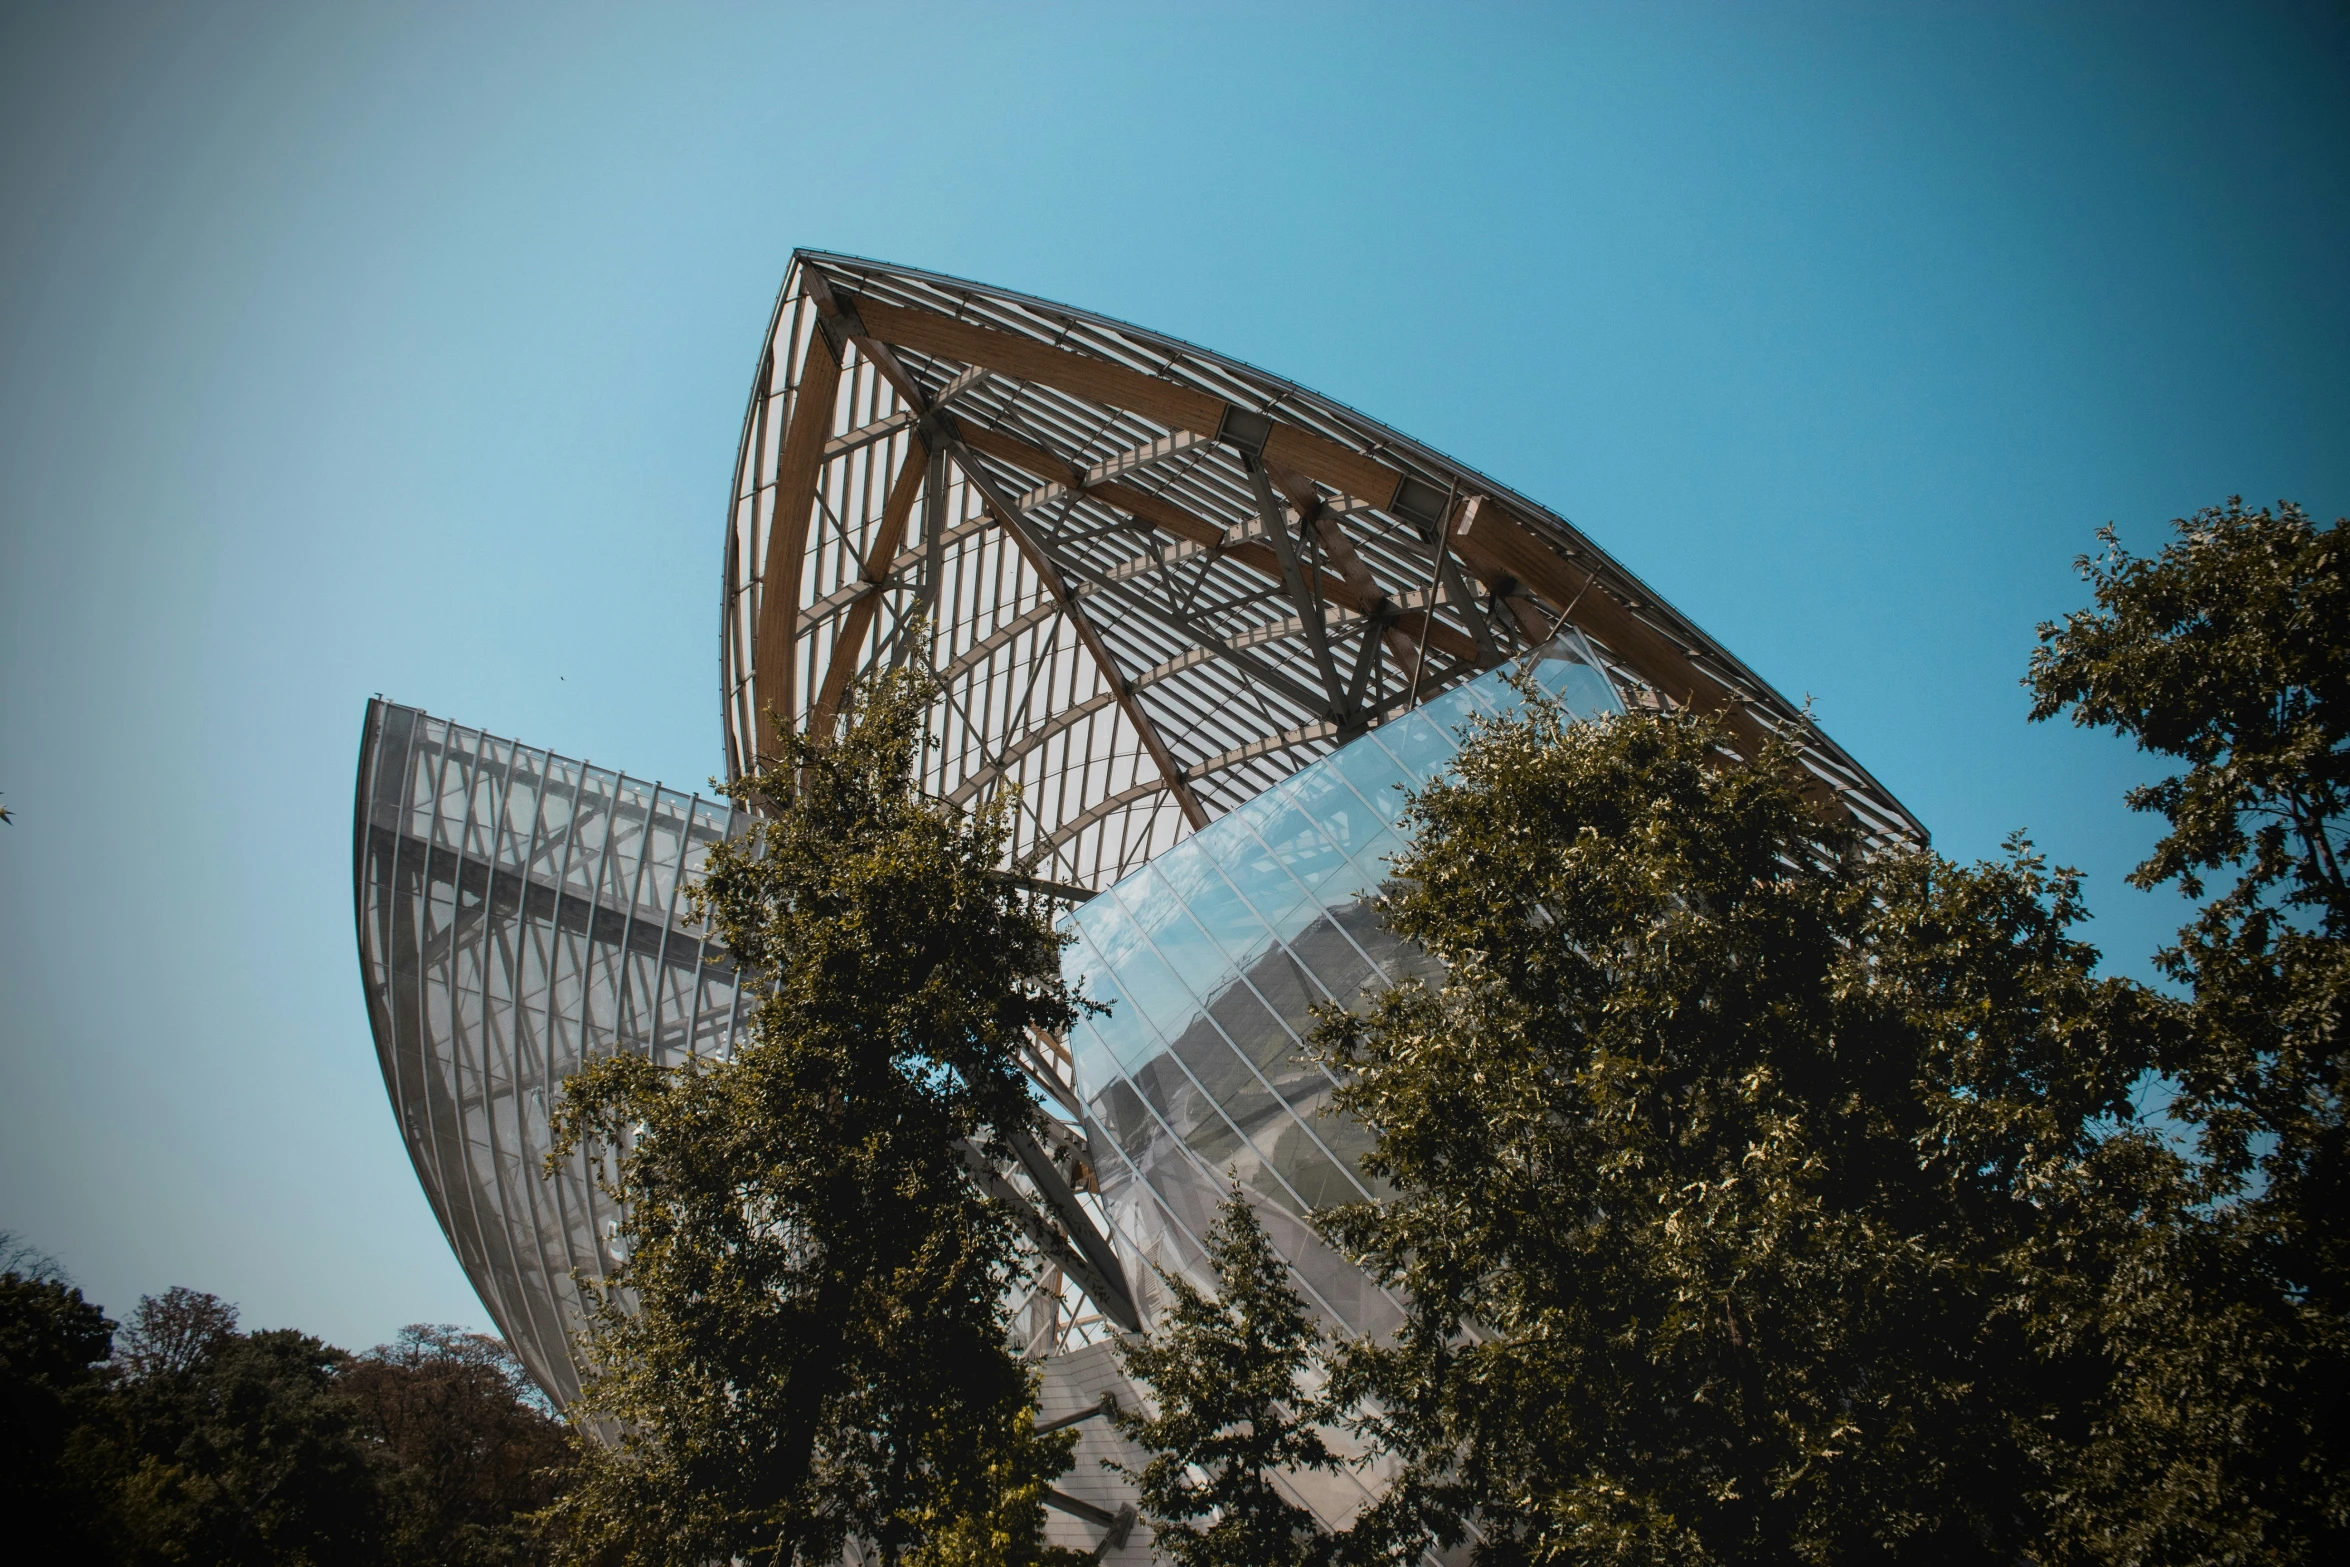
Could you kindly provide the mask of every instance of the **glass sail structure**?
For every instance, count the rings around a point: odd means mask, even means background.
[[[381,700],[369,705],[362,744],[354,848],[360,958],[369,1014],[388,1093],[429,1201],[483,1302],[534,1378],[560,1405],[579,1391],[569,1336],[581,1322],[574,1274],[599,1279],[609,1268],[616,1215],[579,1156],[554,1180],[544,1179],[550,1103],[565,1077],[591,1060],[626,1049],[668,1064],[728,1049],[743,1006],[730,956],[692,920],[683,892],[713,845],[734,829],[732,807],[478,732]]]
[[[1053,1493],[1055,1540],[1116,1564],[1151,1560],[1128,1490],[1098,1460],[1137,1460],[1096,1416],[1105,1393],[1133,1404],[1108,1341],[1153,1321],[1167,1275],[1205,1280],[1202,1237],[1231,1181],[1250,1193],[1303,1292],[1335,1330],[1379,1334],[1399,1320],[1396,1303],[1313,1236],[1316,1211],[1369,1195],[1362,1129],[1327,1111],[1334,1083],[1301,1050],[1315,1005],[1350,1005],[1430,963],[1381,927],[1369,897],[1397,848],[1402,798],[1448,764],[1464,724],[1521,700],[1509,677],[1522,671],[1580,715],[1685,710],[1716,716],[1730,754],[1784,741],[1814,776],[1818,798],[1879,840],[1923,840],[1917,820],[1809,717],[1562,516],[1341,403],[1190,342],[1006,289],[844,255],[795,252],[757,351],[723,533],[719,650],[723,758],[730,778],[757,766],[778,726],[825,735],[850,714],[867,675],[913,663],[937,677],[918,786],[953,808],[1006,797],[1037,888],[1062,901],[1069,975],[1111,1006],[1029,1060],[1048,1128],[975,1176],[1020,1218],[1038,1263],[1010,1330],[1040,1371],[1044,1419],[1079,1426],[1078,1464]],[[551,1398],[576,1396],[580,1282],[606,1276],[620,1218],[581,1158],[547,1171],[549,1109],[569,1072],[618,1050],[669,1063],[732,1052],[745,1024],[746,988],[685,897],[712,847],[746,826],[732,807],[378,700],[366,710],[355,804],[354,897],[366,1003],[390,1101],[429,1203],[488,1311]],[[1358,1477],[1300,1492],[1323,1517],[1342,1520],[1369,1494]]]
[[[1067,976],[1112,1010],[1075,1026],[1070,1042],[1101,1190],[1118,1232],[1135,1246],[1138,1273],[1175,1272],[1212,1285],[1201,1242],[1233,1180],[1247,1190],[1304,1292],[1334,1330],[1376,1336],[1400,1323],[1396,1306],[1311,1232],[1314,1211],[1376,1195],[1358,1166],[1367,1141],[1361,1126],[1326,1111],[1334,1079],[1303,1056],[1316,1005],[1351,1006],[1402,977],[1435,973],[1431,960],[1381,926],[1370,900],[1403,842],[1397,824],[1407,796],[1447,767],[1468,724],[1518,707],[1513,666],[1491,672],[1303,769],[1075,909],[1062,923],[1076,938],[1063,959]],[[1579,718],[1620,712],[1617,694],[1586,648],[1559,643],[1527,661],[1532,678]]]

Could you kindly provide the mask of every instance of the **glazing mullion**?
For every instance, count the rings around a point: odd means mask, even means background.
[[[485,1266],[476,1287],[502,1330],[510,1333],[529,1316],[507,1299],[509,1279],[517,1274],[502,1200],[493,1215],[482,1214],[486,1186],[503,1195],[492,1112],[486,1040],[476,1040],[480,1058],[469,1060],[462,1004],[465,988],[460,982],[464,885],[481,753],[489,737],[478,731],[465,731],[467,742],[452,728],[443,752],[444,768],[453,769],[463,786],[463,808],[455,815],[451,837],[452,864],[449,878],[451,923],[442,959],[440,989],[447,999],[449,1026],[446,1042],[467,1204],[473,1218],[474,1240]],[[465,1079],[470,1066],[483,1120],[490,1164],[489,1180],[484,1183],[478,1170],[466,1109]],[[450,821],[445,780],[435,799],[435,823]],[[485,888],[481,929],[488,931],[488,892]],[[495,1260],[501,1252],[507,1261],[502,1271]],[[434,985],[428,977],[422,989],[429,995]],[[494,871],[494,856],[484,867]]]
[[[384,1063],[404,1141],[445,1234],[455,1235],[454,1210],[449,1206],[429,1124],[429,1095],[421,1117],[409,1080],[409,1062],[423,1060],[421,1039],[413,1054],[402,1046],[399,950],[403,928],[415,945],[421,977],[422,951],[421,913],[405,895],[401,868],[416,840],[409,830],[419,747],[427,743],[422,732],[426,719],[419,712],[409,726],[399,759],[397,802],[389,829],[392,841],[388,878],[382,889],[380,931],[384,942],[382,1003],[390,1037],[390,1059]],[[421,890],[429,880],[429,840],[425,841],[425,863],[417,868],[415,880]]]
[[[506,748],[502,781],[495,792],[489,820],[489,878],[483,908],[481,1008],[484,1033],[493,1044],[501,1037],[492,1000],[492,974],[503,970],[510,1002],[504,1030],[506,1080],[525,1159],[530,1145],[523,1131],[527,1107],[527,1090],[519,1039],[521,1011],[519,964],[511,952],[499,963],[500,931],[523,937],[527,911],[527,879],[523,877],[518,894],[516,917],[510,926],[498,920],[496,908],[498,859],[517,778],[521,747],[513,742],[502,742]],[[537,1207],[532,1181],[524,1181],[525,1194],[519,1206],[506,1176],[495,1113],[487,1115],[501,1212],[507,1221],[508,1251],[520,1276],[520,1250],[512,1233],[512,1220],[518,1208],[531,1214],[535,1238]],[[538,1292],[524,1288],[526,1313],[535,1327],[534,1337],[541,1342],[548,1324],[539,1318],[540,1307],[553,1305],[551,1287]],[[535,1243],[531,1249],[543,1280],[545,1260]]]
[[[602,890],[606,884],[615,836],[614,828],[616,789],[607,787],[602,794],[607,803],[602,845],[597,852],[597,863],[588,877],[589,895],[585,936],[582,945],[582,981],[578,1023],[579,1057],[583,1070],[588,1063],[592,1017],[593,980],[597,965],[596,917],[602,907]],[[602,1194],[591,1180],[582,1195],[599,1255],[598,1277],[605,1275],[604,1260],[612,1255],[605,1225],[617,1222],[617,1215],[606,1217]],[[581,775],[583,792],[590,769],[583,762]],[[615,1050],[622,1048],[617,1038],[617,1017],[615,1021]]]
[[[1258,1160],[1261,1165],[1297,1203],[1297,1218],[1306,1223],[1313,1210],[1285,1175],[1204,1086],[1161,1031],[1155,1021],[1138,1016],[1138,1020],[1160,1043],[1162,1057],[1173,1062],[1208,1106],[1233,1134]],[[1195,1163],[1206,1169],[1205,1159],[1185,1140],[1179,1137],[1175,1139]],[[1140,1083],[1135,1083],[1122,1062],[1118,1062],[1113,1053],[1112,1063],[1122,1076],[1126,1077],[1137,1093],[1141,1094]],[[1156,1107],[1151,1105],[1147,1096],[1143,1096],[1144,1105],[1156,1116]],[[1116,970],[1104,962],[1114,975]],[[1081,938],[1091,942],[1088,934]],[[1096,955],[1101,956],[1097,947]]]
[[[420,838],[424,855],[416,903],[417,979],[414,998],[414,1036],[423,1073],[424,1104],[421,1130],[449,1217],[451,1234],[462,1234],[467,1227],[455,1222],[458,1212],[454,1194],[446,1192],[453,1172],[443,1150],[433,1106],[432,1081],[437,1064],[430,1021],[429,943],[433,881],[434,827],[440,816],[440,799],[449,751],[449,726],[442,725],[438,747],[424,762],[430,776],[430,802]],[[412,768],[408,786],[413,790],[416,772]],[[465,1174],[461,1158],[454,1173]],[[408,813],[404,813],[403,828],[408,826]]]
[[[487,1038],[476,1040],[480,1058],[468,1060],[461,975],[464,875],[472,833],[482,754],[491,737],[473,730],[469,755],[451,758],[464,787],[463,804],[452,833],[454,857],[450,878],[452,921],[443,963],[449,1018],[450,1067],[457,1084],[455,1099],[469,1203],[475,1214],[476,1235],[495,1302],[485,1300],[503,1329],[516,1319],[527,1320],[527,1312],[515,1312],[504,1298],[507,1278],[518,1274],[505,1221],[504,1185],[498,1164]],[[490,1167],[486,1183],[478,1169],[466,1110],[464,1078],[470,1065],[484,1128]],[[492,924],[489,906],[495,882],[485,888],[479,928],[485,943]],[[486,1221],[480,1213],[485,1185],[498,1195],[495,1217]],[[484,1005],[480,1021],[484,1035],[489,1030],[485,968]],[[504,1277],[493,1259],[501,1251],[505,1257]],[[484,867],[494,878],[494,850]]]
[[[1318,1134],[1295,1109],[1286,1096],[1276,1089],[1264,1075],[1250,1055],[1239,1047],[1221,1021],[1215,1017],[1208,1002],[1200,997],[1184,975],[1181,968],[1169,960],[1149,929],[1129,910],[1123,910],[1129,922],[1146,945],[1193,1000],[1197,1008],[1196,1017],[1207,1022],[1228,1050],[1242,1065],[1265,1093],[1272,1104],[1305,1134],[1316,1148],[1367,1201],[1372,1198],[1371,1194],[1349,1162],[1336,1157]],[[1267,1007],[1266,1013],[1295,1043],[1302,1044],[1295,1032],[1278,1013]],[[1175,899],[1177,917],[1191,919],[1190,911],[1179,899]],[[1182,1062],[1172,1043],[1167,1043],[1167,1054],[1177,1059],[1186,1069],[1187,1075],[1191,1075],[1188,1063]],[[1153,1024],[1153,1031],[1166,1043],[1165,1033]],[[1301,1196],[1301,1205],[1307,1215],[1313,1211],[1310,1206],[1304,1204]],[[1233,1118],[1218,1104],[1219,1113],[1225,1113],[1228,1123]],[[1171,885],[1164,890],[1172,898],[1173,889]],[[1252,994],[1256,994],[1255,987],[1250,985]],[[1195,928],[1205,929],[1193,921]],[[1263,1005],[1261,994],[1257,1000]],[[1284,1185],[1289,1184],[1284,1176]]]
[[[709,942],[707,922],[705,918],[696,937],[695,963],[690,984],[690,1000],[687,1012],[686,1046],[689,1057],[698,1056]],[[689,819],[687,839],[680,858],[679,884],[682,889],[692,859],[692,828],[699,824],[701,800],[696,794]],[[719,839],[722,843],[730,833],[722,832]],[[727,825],[731,829],[731,815]]]
[[[676,905],[685,877],[686,846],[690,840],[692,817],[690,804],[682,817],[677,838],[677,862],[669,897],[663,908],[662,930],[653,952],[651,985],[652,989],[648,1055],[657,1064],[661,1064],[661,1033],[664,997],[670,984],[669,953],[671,940],[676,933]],[[659,821],[664,789],[656,784],[648,817],[646,860],[652,859],[653,823]]]
[[[585,761],[576,763],[569,820],[565,825],[562,859],[553,880],[554,898],[549,920],[549,960],[542,1046],[547,1056],[547,1080],[551,1094],[560,1092],[561,1079],[554,1066],[560,1028],[557,1011],[564,946],[561,923],[565,901],[571,896],[569,874],[577,845],[579,813],[589,771]],[[592,1266],[585,1266],[575,1247],[570,1183],[558,1181],[555,1185],[565,1255],[570,1265],[566,1274],[583,1273],[599,1279],[604,1276],[603,1247],[595,1239],[596,1215],[592,1204],[596,1170],[585,1146],[573,1154],[574,1167],[579,1171],[590,1238],[598,1247]],[[551,750],[544,753],[550,773],[555,759]],[[549,791],[541,790],[542,811]]]
[[[1206,1180],[1210,1191],[1222,1192],[1227,1190],[1201,1156],[1175,1132],[1121,1065],[1112,1065],[1165,1137]],[[1152,1182],[1142,1175],[1139,1165],[1120,1141],[1109,1135],[1105,1126],[1103,1139],[1127,1167],[1136,1186],[1149,1195],[1183,1236],[1198,1248],[1203,1259],[1207,1254],[1203,1239],[1185,1223]],[[1290,1258],[1283,1257],[1284,1265],[1309,1297],[1330,1321],[1343,1324],[1351,1331],[1360,1331],[1358,1326],[1345,1320]]]
[[[576,1262],[569,1245],[569,1229],[562,1177],[549,1175],[533,1186],[530,1197],[535,1247],[553,1295],[553,1282],[558,1276],[568,1280]],[[559,1088],[552,1080],[551,1016],[556,994],[555,975],[559,954],[562,878],[554,880],[554,898],[547,926],[541,977],[546,990],[541,1027],[531,1031],[545,1068],[534,1073],[542,1105],[552,1109],[550,1101]],[[525,942],[533,936],[529,910],[531,879],[545,835],[549,791],[554,777],[552,752],[543,750],[538,755],[537,783],[533,791],[533,820],[521,866],[522,917],[517,926]],[[550,1234],[541,1216],[551,1205],[556,1215],[556,1235],[562,1238],[565,1267],[559,1270],[548,1267],[547,1247]],[[569,1325],[564,1323],[556,1341],[561,1351],[560,1364],[577,1395],[577,1369],[572,1355]],[[518,1062],[522,1054],[521,1037],[529,1011],[518,988],[515,1005]],[[574,1167],[584,1167],[575,1156]],[[517,766],[522,748],[517,745]]]
[[[652,854],[654,811],[658,804],[659,787],[655,784],[641,830],[635,869],[632,877],[615,962],[618,978],[615,988],[615,1036],[623,1041],[627,1037],[631,981],[633,977],[631,946],[646,866]],[[652,1031],[644,1031],[644,1055],[649,1062],[658,1065]],[[614,823],[618,822],[617,802],[625,795],[628,779],[621,773],[615,792]],[[656,969],[654,1004],[654,1027],[658,1027],[658,981]]]

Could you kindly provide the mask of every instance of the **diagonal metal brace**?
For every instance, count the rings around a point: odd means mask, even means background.
[[[1013,1183],[995,1162],[968,1140],[957,1141],[956,1150],[988,1195],[1004,1203],[1039,1250],[1079,1284],[1102,1312],[1130,1332],[1141,1331],[1140,1314],[1111,1246],[1081,1208],[1067,1180],[1031,1134],[1022,1131],[1007,1140],[1018,1163],[1043,1200],[1044,1207]]]

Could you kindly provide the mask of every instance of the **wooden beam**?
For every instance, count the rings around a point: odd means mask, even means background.
[[[1588,572],[1556,555],[1489,497],[1473,496],[1461,510],[1451,535],[1455,549],[1472,570],[1493,586],[1506,576],[1526,585],[1563,611],[1567,619],[1606,642],[1632,670],[1681,705],[1723,718],[1751,754],[1772,732],[1751,713],[1741,695],[1691,660],[1675,642],[1642,620]]]
[[[1202,761],[1191,771],[1194,777],[1204,777],[1259,757],[1341,735],[1342,725],[1322,719],[1281,734],[1259,738]]]
[[[761,731],[756,744],[765,748],[764,715],[771,709],[784,724],[793,723],[792,694],[795,687],[799,587],[808,531],[841,376],[841,363],[826,333],[813,331],[810,336],[779,459],[766,555],[761,574],[762,594],[754,646],[754,709]]]
[[[829,460],[890,436],[912,424],[916,416],[911,409],[902,409],[872,423],[830,439],[825,443],[824,458]]]
[[[1104,691],[1082,703],[1055,712],[1005,744],[994,760],[974,771],[946,797],[946,803],[959,806],[971,798],[989,781],[1002,775],[1037,746],[1116,701],[1116,692]]]
[[[1246,539],[1235,542],[1220,525],[1195,515],[1169,500],[1115,482],[1082,489],[1069,465],[1046,449],[1001,432],[965,425],[958,431],[964,444],[1054,485],[1066,485],[1183,540],[1214,551],[1272,581],[1286,585],[1277,553],[1262,540]],[[1317,574],[1324,598],[1362,614],[1372,614],[1371,601],[1346,579],[1332,572]],[[1474,640],[1437,621],[1428,630],[1429,645],[1457,660],[1479,660],[1480,653]],[[1421,610],[1402,610],[1394,623],[1416,642],[1427,613]]]
[[[893,569],[912,509],[921,490],[929,457],[920,439],[911,442],[887,499],[873,543],[862,562],[862,575],[869,590],[849,606],[833,642],[820,692],[809,719],[808,732],[813,739],[827,742],[849,691],[861,649],[878,610],[881,586]]]
[[[1180,430],[1171,435],[1159,438],[1140,447],[1119,453],[1094,464],[1084,475],[1084,487],[1089,488],[1117,481],[1184,454],[1195,448],[1212,444],[1208,438]]]
[[[1221,430],[1228,403],[1211,394],[1079,352],[923,310],[894,306],[860,297],[854,302],[857,314],[871,333],[882,340],[935,357],[984,366],[1017,379],[1037,383],[1211,439]],[[1262,453],[1264,460],[1301,471],[1346,494],[1364,497],[1383,509],[1391,504],[1404,475],[1375,459],[1276,419]]]
[[[1311,520],[1327,557],[1335,564],[1358,603],[1368,606],[1363,612],[1371,617],[1394,609],[1391,598],[1380,589],[1338,521],[1325,513],[1312,515]],[[1408,677],[1418,644],[1391,619],[1379,629],[1382,642],[1397,668]]]
[[[1207,825],[1207,815],[1185,780],[1183,769],[1158,734],[1155,724],[1140,704],[1115,659],[1084,612],[1056,563],[1029,531],[1025,519],[958,443],[948,448],[987,507],[1011,535],[1096,662],[1106,683],[1117,693],[1118,703],[1160,772],[1162,782],[1195,830]]]
[[[1098,802],[1080,814],[1056,827],[1046,839],[1048,847],[1056,849],[1088,828],[1134,802],[1169,788],[1164,780],[1153,780],[1137,784]],[[1205,822],[1194,822],[1194,828],[1202,826]]]
[[[1403,476],[1395,470],[1319,436],[1277,421],[1264,446],[1263,457],[1267,464],[1296,469],[1342,493],[1367,498],[1379,509],[1389,509]]]
[[[1273,489],[1261,461],[1247,463],[1247,477],[1266,542],[1271,546],[1285,591],[1304,623],[1304,635],[1326,697],[1325,714],[1341,724],[1351,719],[1349,686],[1340,676],[1329,648],[1324,605],[1331,597],[1320,588],[1327,575],[1316,570],[1310,579],[1289,529],[1289,515]]]
[[[802,608],[797,629],[803,634],[864,597],[877,586],[877,581],[862,574]],[[905,573],[924,562],[928,546],[927,539],[922,547],[901,550],[878,579],[878,586],[887,587],[904,578]],[[946,530],[940,543],[951,545],[994,526],[993,518],[983,518]]]
[[[968,448],[950,434],[947,450],[1035,570],[1093,658],[1161,774],[1162,781],[1195,830],[1206,825],[1207,815],[1184,779],[1182,769],[1158,735],[1155,726],[1136,699],[1109,650],[1091,624],[1054,562],[1028,530],[1019,511],[969,458]],[[842,314],[842,300],[820,274],[810,274],[808,285],[810,295],[829,319],[850,326],[863,325],[866,330],[853,336],[912,407],[928,415],[929,404],[920,387],[884,341],[874,334],[871,324]]]
[[[952,319],[932,311],[894,306],[859,296],[853,306],[869,333],[887,342],[931,356],[977,365],[1020,380],[1041,383],[1108,406],[1129,410],[1162,425],[1214,438],[1221,424],[1225,401],[1206,392],[1187,388],[1146,373],[1002,331]]]
[[[941,680],[950,683],[973,667],[984,662],[1022,633],[1034,629],[1060,612],[1059,604],[1048,597],[1045,602],[1035,606],[1012,621],[1003,623],[939,670]]]

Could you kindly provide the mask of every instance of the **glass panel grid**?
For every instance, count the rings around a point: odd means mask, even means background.
[[[1422,787],[1449,764],[1470,721],[1513,712],[1522,703],[1505,666],[1307,765],[1066,915],[1066,975],[1113,1008],[1075,1029],[1070,1040],[1081,1100],[1119,1176],[1104,1175],[1104,1194],[1126,1233],[1141,1238],[1173,1226],[1189,1244],[1157,1243],[1135,1261],[1176,1267],[1201,1284],[1210,1283],[1197,1242],[1231,1173],[1264,1197],[1266,1220],[1290,1226],[1280,1245],[1319,1307],[1354,1332],[1376,1332],[1395,1321],[1396,1302],[1314,1238],[1307,1222],[1315,1209],[1371,1194],[1358,1165],[1369,1139],[1361,1127],[1325,1112],[1333,1081],[1301,1058],[1316,1004],[1348,1004],[1432,963],[1381,927],[1369,901],[1403,843],[1398,828],[1407,789]],[[1553,651],[1533,663],[1534,678],[1580,716],[1619,711],[1612,684],[1576,654]]]

